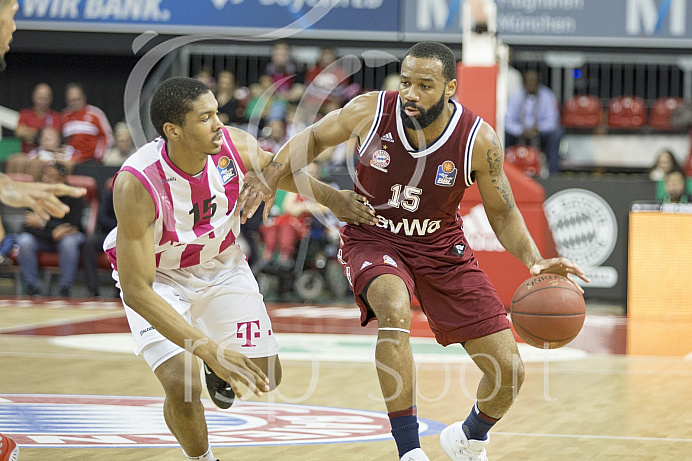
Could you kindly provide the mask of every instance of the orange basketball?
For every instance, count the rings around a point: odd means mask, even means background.
[[[519,286],[514,295],[511,304],[511,319],[516,332],[526,343],[534,347],[555,349],[564,346],[575,338],[581,330],[585,317],[585,302],[582,295],[574,284],[562,276],[553,274],[543,274],[528,279]]]

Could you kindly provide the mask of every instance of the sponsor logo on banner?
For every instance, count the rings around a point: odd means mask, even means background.
[[[371,166],[376,169],[383,172],[387,172],[387,167],[390,163],[390,155],[384,150],[377,150],[373,155],[370,161]]]
[[[219,160],[217,168],[222,178],[223,184],[227,184],[231,180],[237,176],[237,172],[234,163],[226,156],[222,156]]]
[[[163,398],[154,397],[83,396],[63,395],[0,394],[0,432],[10,434],[21,447],[40,448],[68,447],[73,448],[175,447],[179,444],[167,427],[163,417]],[[228,410],[219,410],[211,402],[204,400],[209,435],[214,445],[220,447],[274,445],[291,445],[344,442],[358,442],[391,440],[389,420],[386,413],[304,405],[258,402],[237,402]],[[421,436],[437,434],[444,428],[444,424],[419,418]]]
[[[435,184],[441,186],[450,187],[454,185],[457,174],[457,169],[452,161],[446,161],[438,166]]]
[[[544,204],[545,213],[559,254],[581,266],[592,281],[588,286],[599,288],[610,288],[616,285],[618,278],[617,271],[611,267],[600,267],[610,256],[616,244],[618,233],[618,227],[615,215],[609,204],[597,194],[585,189],[573,188],[561,191],[549,197]]]

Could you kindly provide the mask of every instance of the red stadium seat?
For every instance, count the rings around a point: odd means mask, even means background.
[[[620,96],[611,98],[608,108],[608,128],[631,129],[637,129],[643,127],[646,122],[645,103],[643,99],[635,96]]]
[[[672,130],[676,128],[670,123],[670,119],[672,112],[683,104],[682,98],[668,97],[663,97],[655,100],[650,110],[650,121],[649,123],[652,128],[659,130]]]
[[[598,97],[591,95],[578,95],[571,98],[566,101],[563,108],[562,125],[566,128],[595,128],[599,126],[601,120],[602,108],[600,100]]]
[[[527,145],[517,145],[507,147],[505,151],[505,161],[508,163],[513,165],[521,170],[529,176],[537,176],[541,171],[541,151],[535,147]]]

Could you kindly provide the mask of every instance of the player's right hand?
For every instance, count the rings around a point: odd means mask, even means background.
[[[269,380],[262,370],[248,358],[242,354],[228,349],[219,348],[215,358],[206,362],[218,376],[228,382],[236,395],[241,400],[245,400],[249,397],[249,393],[253,393],[259,397],[270,390],[269,385]],[[243,385],[247,386],[248,392],[243,394]]]
[[[339,190],[333,192],[330,197],[329,201],[326,205],[340,221],[357,225],[361,224],[374,225],[379,221],[376,217],[374,208],[370,205],[365,197],[350,190]]]
[[[241,223],[244,224],[246,220],[252,217],[260,205],[262,201],[265,201],[264,221],[266,220],[274,200],[277,186],[276,182],[269,183],[269,179],[252,171],[248,171],[243,180],[243,186],[236,203],[234,214],[236,216],[240,215]]]
[[[69,211],[69,207],[60,201],[56,196],[61,196],[82,197],[87,193],[85,188],[72,187],[65,184],[51,184],[27,182],[14,181],[3,175],[0,185],[0,200],[7,205],[14,207],[25,207],[30,208],[40,216],[43,220],[48,221],[51,216],[62,218]]]

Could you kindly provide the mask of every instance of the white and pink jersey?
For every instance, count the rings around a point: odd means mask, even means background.
[[[223,145],[219,154],[208,157],[206,167],[198,176],[191,176],[183,172],[172,163],[166,151],[166,143],[160,137],[144,146],[126,160],[120,171],[126,171],[136,176],[143,184],[153,199],[156,211],[154,225],[156,263],[157,269],[175,269],[194,266],[212,259],[234,244],[240,229],[240,219],[233,214],[244,176],[247,171],[227,130],[223,128]],[[117,226],[105,239],[104,248],[113,266],[117,271],[116,244]]]

